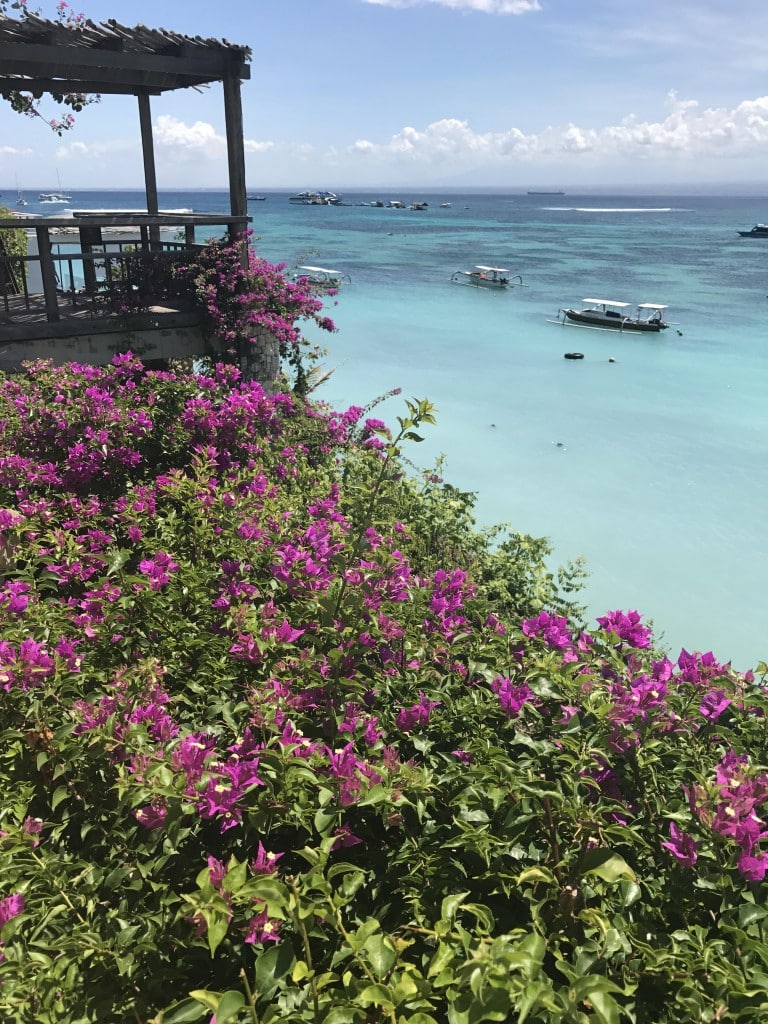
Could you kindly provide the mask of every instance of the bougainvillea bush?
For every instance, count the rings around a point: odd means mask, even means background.
[[[558,580],[545,567],[546,547],[512,534],[500,544],[473,530],[469,500],[432,474],[417,480],[406,471],[403,451],[435,417],[427,401],[408,401],[392,431],[357,407],[340,414],[288,394],[268,395],[227,366],[202,376],[147,371],[124,355],[107,368],[37,364],[0,382],[0,699],[2,703],[0,858],[0,1020],[27,1022],[399,1024],[746,1022],[768,1020],[766,699],[762,675],[738,675],[708,652],[664,656],[638,612],[612,609],[591,625],[578,624],[567,572]]]

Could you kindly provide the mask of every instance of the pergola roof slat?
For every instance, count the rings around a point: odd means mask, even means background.
[[[150,29],[143,25],[129,28],[111,20],[98,24],[88,20],[74,26],[60,24],[30,14],[19,20],[0,16],[0,67],[5,80],[12,80],[19,91],[39,90],[42,83],[59,92],[58,81],[89,83],[89,88],[77,91],[122,92],[132,81],[138,88],[163,91],[197,86],[234,76],[242,80],[250,78],[250,48],[218,40],[187,36],[162,29]]]

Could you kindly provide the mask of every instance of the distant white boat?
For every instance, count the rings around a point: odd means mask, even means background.
[[[510,277],[508,268],[495,267],[484,265],[478,265],[472,270],[464,270],[455,272],[451,277],[451,282],[492,290],[501,290],[513,285],[523,286],[522,278],[519,274]]]
[[[441,204],[440,203],[440,208],[451,208],[452,204],[449,202],[445,202]]]
[[[334,192],[319,190],[321,191],[306,190],[289,197],[289,202],[298,205],[339,205],[340,199]]]
[[[340,287],[344,281],[350,283],[349,275],[337,270],[317,266],[303,265],[298,267],[294,277],[295,280],[303,279],[307,281],[315,287],[323,289],[334,289]]]

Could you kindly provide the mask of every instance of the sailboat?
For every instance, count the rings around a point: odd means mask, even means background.
[[[58,169],[57,171],[57,181],[59,187],[57,191],[45,193],[40,193],[38,198],[40,203],[65,203],[72,200],[72,196],[64,192],[62,189]]]
[[[26,206],[27,202],[22,193],[19,187],[18,178],[16,181],[17,193],[16,206]]]

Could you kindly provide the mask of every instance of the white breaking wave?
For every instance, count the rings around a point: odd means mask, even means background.
[[[678,208],[666,207],[651,208],[647,207],[585,207],[563,206],[549,206],[543,208],[552,211],[596,213],[644,213],[681,212]]]

